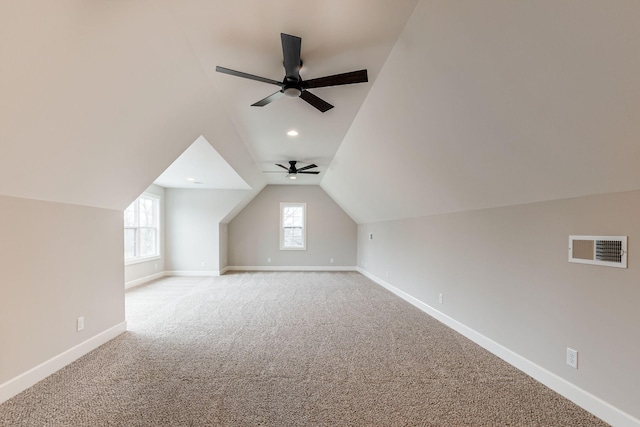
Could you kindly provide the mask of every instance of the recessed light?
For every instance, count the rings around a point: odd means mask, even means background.
[[[287,133],[288,136],[298,136],[299,133],[295,130],[289,130]]]

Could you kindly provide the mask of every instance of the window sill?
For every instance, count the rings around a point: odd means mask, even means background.
[[[130,265],[143,263],[153,261],[160,260],[161,258],[162,257],[155,255],[157,256],[134,258],[127,260],[125,260],[125,266],[129,266]]]

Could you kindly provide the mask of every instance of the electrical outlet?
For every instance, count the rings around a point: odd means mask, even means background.
[[[578,351],[567,347],[566,354],[566,364],[576,369],[578,369]]]
[[[267,263],[271,263],[271,258],[267,258]]]
[[[373,233],[370,233],[369,235],[369,239],[372,240],[373,240]]]
[[[389,277],[389,273],[387,270],[385,273],[385,278],[388,278]]]
[[[441,293],[439,293],[438,300],[441,305],[443,302],[443,294]]]
[[[207,262],[203,261],[202,260],[201,265],[203,268],[206,267],[206,263]]]
[[[77,330],[78,332],[83,330],[84,328],[84,318],[85,317],[81,316],[77,318]]]
[[[330,263],[333,264],[334,262],[334,258],[330,258]]]

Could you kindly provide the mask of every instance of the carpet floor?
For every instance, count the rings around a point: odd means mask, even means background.
[[[607,424],[356,272],[253,272],[229,274],[213,278],[165,278],[126,292],[127,331],[0,406],[0,426],[464,426],[602,426]]]

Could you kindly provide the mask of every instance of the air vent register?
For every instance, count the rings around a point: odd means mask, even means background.
[[[627,268],[627,236],[569,236],[569,262]]]

